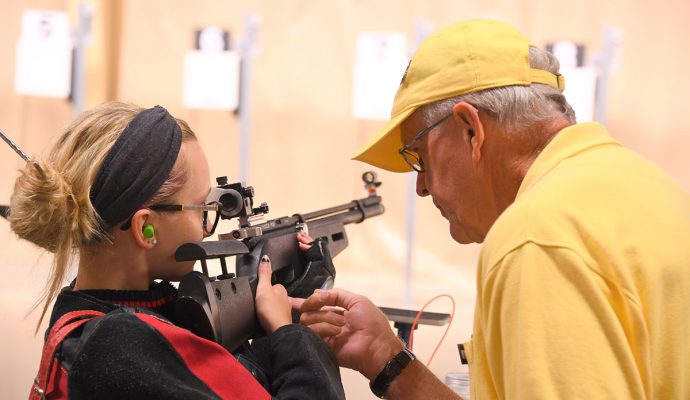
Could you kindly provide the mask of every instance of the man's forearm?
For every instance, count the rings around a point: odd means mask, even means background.
[[[407,366],[395,380],[390,385],[385,395],[386,399],[397,400],[442,399],[463,399],[443,383],[428,369],[417,359]]]

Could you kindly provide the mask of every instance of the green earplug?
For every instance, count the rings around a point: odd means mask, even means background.
[[[146,224],[143,230],[143,234],[144,238],[149,239],[154,237],[154,229],[152,225],[150,224]]]

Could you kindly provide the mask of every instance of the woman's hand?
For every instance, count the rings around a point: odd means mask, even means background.
[[[265,254],[259,263],[257,288],[256,297],[256,308],[257,316],[261,325],[268,335],[272,333],[282,326],[292,323],[291,310],[291,305],[288,299],[286,290],[281,284],[271,285],[271,280],[272,270],[269,257]]]
[[[257,316],[261,325],[268,334],[272,333],[276,330],[284,325],[292,323],[291,306],[286,289],[281,284],[271,285],[272,270],[270,260],[268,256],[264,255],[259,263],[256,299],[256,310]],[[307,251],[311,246],[314,240],[305,232],[301,231],[297,235],[298,244],[301,251]]]
[[[315,240],[308,235],[308,234],[303,231],[301,231],[297,233],[297,238],[299,247],[301,251],[307,251],[311,246],[314,241]]]

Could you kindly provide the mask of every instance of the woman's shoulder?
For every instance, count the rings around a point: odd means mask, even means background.
[[[120,357],[125,358],[150,356],[154,352],[160,352],[168,347],[172,349],[170,344],[161,339],[159,334],[138,313],[131,309],[119,308],[87,322],[79,335],[75,338],[78,342],[74,349],[75,357],[87,360],[94,359],[93,355],[109,358]],[[163,323],[173,325],[159,316],[150,316]]]
[[[80,335],[67,344],[71,348],[72,360],[68,373],[70,385],[70,396],[75,389],[87,399],[105,393],[117,393],[121,395],[149,393],[158,393],[153,397],[168,398],[179,398],[182,394],[196,391],[210,397],[216,397],[199,374],[187,365],[180,354],[179,345],[172,341],[158,330],[155,324],[160,323],[175,332],[184,330],[176,326],[159,316],[138,312],[132,309],[117,309],[86,323]]]

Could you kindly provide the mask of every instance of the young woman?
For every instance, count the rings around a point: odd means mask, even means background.
[[[47,379],[38,379],[31,392],[51,398],[154,398],[177,399],[217,398],[259,399],[276,398],[344,398],[336,361],[322,341],[303,326],[292,323],[290,307],[284,287],[270,284],[270,260],[262,259],[256,298],[257,317],[268,336],[254,341],[254,351],[244,355],[242,364],[222,347],[176,326],[173,308],[177,290],[168,281],[176,281],[193,270],[193,262],[175,262],[174,252],[183,243],[201,240],[213,233],[215,218],[205,199],[210,190],[209,168],[203,150],[187,123],[173,117],[161,106],[146,109],[114,101],[84,112],[63,132],[46,159],[28,163],[17,180],[11,202],[10,224],[15,234],[55,254],[40,320],[54,298],[55,302],[50,319],[49,330],[75,311],[104,313],[82,324],[61,341]],[[76,280],[69,286],[59,290],[73,258],[79,259]],[[157,205],[185,205],[177,212]],[[307,240],[301,236],[302,248]]]

